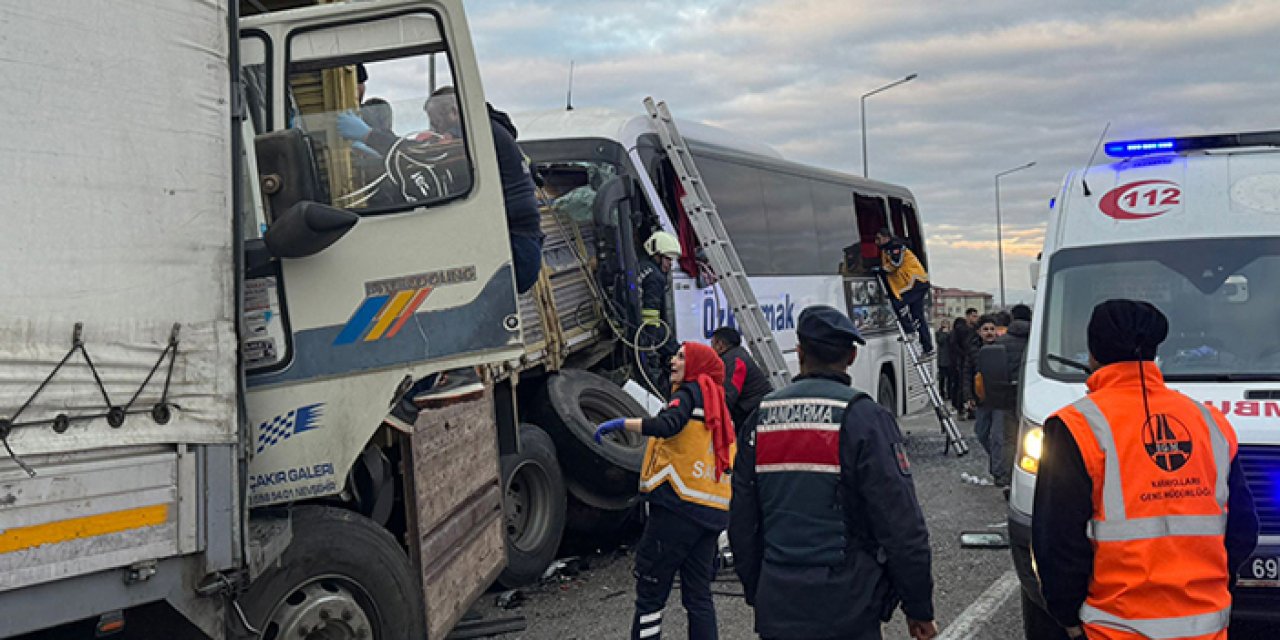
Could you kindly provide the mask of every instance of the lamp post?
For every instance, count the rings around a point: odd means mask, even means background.
[[[864,178],[868,177],[866,135],[865,102],[866,98],[904,83],[911,81],[917,77],[917,73],[913,73],[905,77],[880,87],[862,95],[860,99],[861,144],[862,150],[862,165]]]
[[[1000,306],[1003,310],[1006,304],[1003,259],[1002,234],[1002,227],[1000,207],[1000,177],[1034,166],[1037,162],[1033,161],[1026,164],[995,174],[996,225],[1000,297]]]

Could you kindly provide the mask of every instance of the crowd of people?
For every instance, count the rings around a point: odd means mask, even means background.
[[[671,398],[654,418],[617,418],[598,425],[596,440],[620,429],[649,436],[640,482],[649,513],[635,559],[636,596],[631,639],[661,638],[665,606],[677,574],[691,640],[719,637],[711,586],[717,570],[716,538],[726,529],[746,601],[754,610],[756,631],[763,639],[877,639],[897,609],[905,613],[908,635],[917,640],[937,637],[929,533],[916,494],[905,442],[894,415],[854,387],[848,371],[864,341],[854,323],[838,309],[816,304],[801,311],[796,328],[800,372],[789,386],[772,391],[733,329],[716,330],[711,347],[685,341],[670,361]],[[1234,430],[1222,414],[1166,387],[1154,362],[1156,349],[1167,333],[1167,320],[1153,305],[1129,300],[1109,300],[1096,306],[1087,330],[1090,359],[1089,395],[1052,415],[1045,426],[1046,453],[1040,464],[1031,535],[1041,592],[1062,638],[1226,638],[1235,574],[1257,544],[1258,522],[1252,498],[1240,472]],[[957,318],[937,334],[946,395],[973,419],[994,483],[1008,487],[1017,439],[1017,374],[1030,332],[1031,309],[1018,304],[1007,311]],[[1127,496],[1119,478],[1203,487],[1180,502]],[[1176,422],[1182,430],[1178,448],[1151,449],[1151,432]],[[1175,544],[1195,549],[1192,565],[1164,561]],[[1191,458],[1197,447],[1213,454]]]
[[[935,336],[939,354],[937,365],[940,395],[953,407],[958,420],[974,420],[974,435],[988,456],[991,483],[1004,488],[1009,487],[1017,445],[1018,426],[1017,407],[1017,378],[1030,333],[1031,310],[1026,304],[1017,304],[1008,309],[980,315],[977,309],[969,308],[963,316],[941,321]]]

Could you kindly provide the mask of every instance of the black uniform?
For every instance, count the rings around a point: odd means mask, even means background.
[[[737,572],[744,585],[747,602],[756,608],[755,630],[765,638],[880,638],[880,622],[890,614],[896,598],[910,619],[933,620],[931,558],[927,529],[915,493],[901,433],[892,415],[864,394],[850,390],[850,378],[840,372],[798,376],[793,385],[768,395],[747,423],[734,468],[729,531]],[[770,438],[789,433],[787,446],[760,448],[765,457],[756,459],[761,435]],[[837,441],[818,425],[839,424]],[[760,432],[762,424],[775,428]]]
[[[745,348],[739,345],[728,350],[720,356],[725,366],[725,383],[726,399],[738,438],[742,439],[744,426],[748,418],[758,407],[762,399],[773,390],[766,376]]]
[[[668,282],[667,275],[649,256],[638,261],[638,277],[640,289],[643,327],[640,333],[640,347],[646,348],[661,344],[655,351],[646,351],[642,354],[645,359],[644,365],[653,384],[660,390],[667,389],[669,377],[669,360],[679,350],[679,344],[674,333],[674,327],[664,324],[657,324],[657,320],[664,322],[668,316],[666,303]]]

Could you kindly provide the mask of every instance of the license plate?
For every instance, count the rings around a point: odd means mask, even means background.
[[[1249,559],[1240,570],[1237,585],[1247,587],[1280,587],[1280,556],[1256,556]]]

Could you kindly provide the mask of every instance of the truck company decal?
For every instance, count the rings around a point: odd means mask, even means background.
[[[250,475],[251,506],[280,503],[294,500],[331,494],[337,490],[336,472],[332,462],[323,462],[308,466],[301,466]]]
[[[350,344],[358,341],[371,342],[396,336],[429,295],[437,287],[476,281],[476,266],[467,266],[365,283],[365,298],[333,342],[334,345]]]
[[[257,447],[255,453],[261,453],[267,448],[284,439],[288,439],[293,435],[319,428],[323,413],[324,402],[300,407],[285,414],[276,416],[270,420],[260,423],[258,427]]]
[[[1117,220],[1139,220],[1151,218],[1164,214],[1181,205],[1181,187],[1176,183],[1166,180],[1150,179],[1124,184],[1111,189],[1099,201],[1099,209],[1106,215]]]

